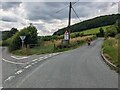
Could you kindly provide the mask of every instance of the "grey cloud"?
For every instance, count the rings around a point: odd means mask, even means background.
[[[10,16],[12,17],[8,16],[2,16],[1,19],[2,21],[9,22],[17,22],[17,17],[14,17]]]
[[[118,2],[118,12],[120,15],[120,2]]]
[[[19,7],[19,6],[21,2],[1,2],[2,8],[3,10],[7,10],[13,8]]]
[[[55,12],[60,10],[69,4],[68,2],[62,2],[64,3],[56,2],[51,2],[47,3],[49,2],[45,3],[39,2],[39,3],[34,2],[30,3],[31,2],[27,3],[23,3],[25,4],[25,9],[27,14],[27,18],[31,20],[43,20],[48,21],[54,19],[58,19],[62,20],[68,18],[68,7],[58,13]],[[80,17],[86,17],[96,12],[100,9],[104,11],[106,10],[109,5],[109,3],[107,2],[79,2],[73,5],[73,6],[75,10],[79,16]],[[76,18],[75,14],[72,14],[72,18]]]
[[[39,19],[47,21],[49,20],[56,19],[63,19],[67,17],[68,17],[68,13],[65,12],[69,12],[68,11],[67,7],[66,9],[61,11],[60,13],[56,13],[56,11],[60,11],[59,10],[69,4],[67,3],[61,3],[55,2],[57,3],[53,2],[55,3],[51,2],[49,3],[26,3],[25,6],[27,7],[25,7],[28,18],[28,19],[33,20],[38,20]]]
[[[44,29],[44,25],[42,24],[37,24],[33,23],[33,25],[37,27],[38,29],[42,29],[43,30]]]

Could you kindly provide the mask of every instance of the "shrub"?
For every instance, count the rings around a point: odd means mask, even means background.
[[[33,25],[32,27],[31,25],[27,27],[22,29],[21,31],[16,33],[12,38],[11,42],[9,46],[9,50],[12,51],[16,50],[21,48],[21,43],[22,45],[21,41],[20,36],[26,36],[25,40],[24,41],[24,42],[26,46],[32,44],[37,44],[38,43],[37,40],[37,30]]]
[[[113,26],[115,25],[111,26],[107,28],[106,29],[106,34],[105,32],[106,36],[110,36],[113,37],[117,34],[117,30],[115,26]]]

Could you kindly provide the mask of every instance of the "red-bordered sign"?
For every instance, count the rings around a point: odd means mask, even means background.
[[[67,30],[66,30],[64,34],[64,40],[69,40],[69,34]]]

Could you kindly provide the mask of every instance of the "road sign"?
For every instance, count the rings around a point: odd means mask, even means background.
[[[24,46],[24,38],[25,40],[26,36],[20,36],[20,37],[22,41],[22,49]]]
[[[64,40],[69,40],[69,34],[67,30],[66,30],[64,34]]]
[[[26,37],[27,36],[20,36],[20,37],[23,42],[24,40]]]

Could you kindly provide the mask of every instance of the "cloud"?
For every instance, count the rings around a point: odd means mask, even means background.
[[[1,28],[5,30],[8,29],[6,30],[10,29],[9,30],[13,27],[15,27],[19,29],[19,30],[26,26],[28,26],[30,22],[31,23],[37,27],[39,35],[50,35],[54,33],[55,31],[59,29],[67,26],[68,22],[68,20],[69,2],[2,2],[2,8],[0,11],[0,17],[2,17],[2,19],[1,20],[3,25],[1,26],[0,27]],[[118,6],[116,3],[108,2],[77,2],[75,5],[74,2],[72,3],[73,7],[78,15],[82,21],[85,20],[96,17],[102,15],[113,14],[118,12]],[[72,10],[72,24],[79,22],[79,21],[74,12]]]
[[[17,22],[17,19],[14,17],[9,17],[3,16],[2,19],[2,21],[9,22]]]
[[[46,2],[48,3],[44,2],[45,3],[37,2],[38,3],[34,2],[30,3],[30,2],[28,3],[24,3],[24,6],[26,7],[24,7],[26,11],[27,19],[36,21],[37,20],[41,20],[48,21],[56,19],[63,20],[68,18],[68,11],[69,7],[65,7],[69,5],[69,2],[62,2],[64,3],[60,2],[62,3],[58,2],[48,2],[50,3]],[[110,4],[111,3],[105,2],[79,2],[75,4],[74,3],[73,7],[79,16],[81,18],[88,17],[88,16],[97,12],[98,12],[99,9],[104,12],[105,10],[106,12],[106,10]],[[77,18],[73,11],[72,12],[72,18]],[[62,11],[58,12],[56,11],[59,11],[60,10]],[[60,9],[64,9],[62,10]]]
[[[13,8],[19,7],[19,6],[21,2],[1,2],[2,8],[2,9],[7,10]]]

